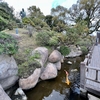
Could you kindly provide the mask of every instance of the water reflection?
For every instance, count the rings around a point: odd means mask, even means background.
[[[65,74],[64,70],[67,70],[69,73],[69,79],[71,80],[75,79],[75,73],[78,73],[79,72],[79,65],[82,60],[83,62],[84,57],[76,57],[78,58],[69,59],[65,59],[64,64],[63,62],[61,70],[58,72],[58,74],[57,78],[45,81],[42,81],[37,84],[35,88],[32,89],[25,92],[28,98],[28,100],[68,100],[69,94],[70,86],[68,86],[65,82],[66,75]],[[73,100],[72,97],[76,97],[75,93],[74,95],[73,93],[70,98],[70,100]],[[77,69],[78,71],[74,72],[70,71],[73,69]],[[72,63],[72,65],[70,65],[66,62],[71,61]],[[78,99],[73,99],[76,100],[81,100],[80,98]]]
[[[47,97],[43,97],[45,98],[41,100],[64,100],[65,96],[66,95],[61,94],[58,92],[54,90],[53,90],[51,94]]]

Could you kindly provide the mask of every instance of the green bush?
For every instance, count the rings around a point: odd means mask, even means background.
[[[29,18],[25,17],[22,19],[23,24],[25,25],[29,24],[33,26],[35,26],[34,22]]]
[[[53,46],[58,44],[58,38],[56,36],[52,36],[49,40],[49,45]]]
[[[2,32],[0,32],[0,54],[5,54],[12,55],[16,53],[18,49],[18,45],[16,40],[11,36]]]
[[[36,38],[37,43],[41,44],[39,45],[50,46],[54,46],[58,44],[58,37],[56,36],[56,32],[52,31],[50,31],[42,30],[41,32],[37,33]]]
[[[4,20],[4,18],[0,16],[0,31],[4,30],[7,26],[7,22],[5,18]]]
[[[88,52],[88,51],[87,47],[83,46],[81,46],[81,49],[83,54],[87,54]]]
[[[9,30],[13,30],[13,25],[11,23],[7,23],[9,24],[7,25]]]
[[[81,39],[80,39],[74,44],[81,46],[79,47],[83,46],[89,49],[89,47],[93,46],[92,45],[92,43],[91,39],[85,38]]]
[[[36,35],[36,39],[37,43],[39,43],[41,45],[49,45],[50,33],[51,32],[46,31],[42,31],[40,32]]]
[[[44,27],[41,29],[45,30],[50,31],[50,27]]]
[[[70,53],[70,49],[66,46],[61,46],[59,51],[60,51],[61,54],[65,56],[69,54]]]
[[[20,77],[27,77],[32,74],[36,68],[40,68],[41,66],[41,64],[35,59],[39,59],[41,57],[39,53],[37,52],[35,52],[33,56],[29,55],[31,56],[27,56],[27,60],[24,61],[24,62],[19,65],[18,74]],[[25,52],[28,54],[30,54],[29,50]],[[26,75],[27,73],[27,76]]]
[[[91,40],[87,39],[81,39],[75,43],[78,45],[83,46],[87,46],[91,45]]]

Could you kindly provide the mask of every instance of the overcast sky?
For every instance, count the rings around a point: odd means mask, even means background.
[[[17,10],[18,12],[22,10],[20,9],[24,8],[26,11],[27,9],[28,8],[33,5],[36,5],[34,6],[39,7],[44,14],[45,15],[51,14],[50,13],[52,7],[54,7],[54,8],[59,5],[61,5],[67,8],[71,7],[72,4],[76,4],[77,0],[3,0],[9,4],[9,6],[13,6],[16,12]]]

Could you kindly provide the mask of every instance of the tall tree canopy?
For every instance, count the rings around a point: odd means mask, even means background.
[[[51,28],[51,30],[53,26],[52,21],[53,16],[49,15],[48,15],[46,16],[45,17],[45,21]]]
[[[68,12],[67,8],[66,8],[62,6],[57,6],[56,8],[52,8],[51,11],[51,15],[53,16],[52,21],[52,26],[54,31],[60,32],[64,31],[66,23],[66,19],[67,21],[66,16],[67,11]]]
[[[39,7],[38,9],[36,6],[32,6],[28,8],[28,10],[30,14],[31,17],[36,18],[44,19],[44,16]]]
[[[71,16],[69,16],[71,20],[74,20],[76,22],[83,20],[85,20],[87,23],[88,28],[89,28],[93,27],[93,23],[91,22],[95,21],[95,27],[93,31],[98,30],[98,29],[100,26],[100,0],[78,0],[77,3],[77,4],[72,5],[72,6],[69,10],[69,15]],[[91,31],[90,32],[91,34]]]
[[[14,19],[14,13],[13,15],[14,9],[13,7],[9,7],[8,3],[4,2],[0,2],[0,6],[2,9],[6,9],[5,10],[10,17],[10,19]]]
[[[88,23],[88,27],[90,27],[90,24],[91,20],[92,20],[100,16],[100,0],[79,0],[79,6],[80,10],[84,10],[86,14],[86,20]]]
[[[14,11],[13,7],[9,7],[9,5],[5,2],[0,2],[0,31],[6,28],[9,21],[11,20],[15,20],[15,18],[13,12]]]
[[[86,16],[85,20],[87,21],[89,29],[92,25],[91,26],[91,22],[95,19],[99,19],[97,22],[97,23],[95,26],[98,26],[96,27],[95,30],[99,28],[96,28],[99,26],[97,25],[98,23],[99,22],[100,23],[100,16],[99,18],[100,14],[100,0],[80,0],[78,1],[80,10],[81,12],[83,10],[85,12]]]

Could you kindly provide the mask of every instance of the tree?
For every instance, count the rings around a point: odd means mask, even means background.
[[[7,10],[3,8],[0,2],[0,31],[6,28],[7,26],[8,21],[10,17],[7,11],[5,11]]]
[[[32,6],[28,8],[28,12],[29,11],[31,17],[34,18],[44,19],[44,16],[39,7],[38,9],[36,6]]]
[[[24,18],[29,20],[23,20],[23,22],[25,22],[28,24],[29,23],[33,26],[37,29],[39,28],[40,29],[46,27],[44,28],[48,28],[49,27],[47,23],[43,20],[45,20],[45,17],[41,11],[39,7],[38,9],[36,6],[32,6],[28,8],[29,14],[27,18]],[[32,23],[33,23],[33,24],[32,25]],[[28,23],[27,23],[27,22],[28,22]]]
[[[67,19],[66,18],[66,14],[68,10],[66,10],[68,9],[62,6],[57,6],[56,8],[52,8],[51,11],[51,15],[53,16],[52,19],[52,28],[54,31],[61,32],[65,30],[66,21]]]
[[[45,22],[50,26],[51,30],[53,26],[52,21],[53,16],[52,15],[48,15],[46,16],[45,17]]]
[[[100,19],[99,21],[100,17],[100,0],[78,0],[77,3],[77,4],[72,5],[72,6],[69,10],[69,16],[70,18],[69,19],[76,22],[76,23],[82,20],[88,21],[87,22],[88,28],[94,27],[93,26],[92,22],[95,20],[96,20],[96,25],[95,23],[94,30],[93,31],[98,30],[98,29],[100,25]],[[90,34],[91,32],[92,31],[89,32]]]
[[[69,14],[69,19],[72,21],[78,22],[78,21],[82,20],[82,14],[79,9],[79,4],[73,4],[71,8],[70,8],[68,12]]]
[[[66,19],[66,13],[68,12],[67,8],[66,8],[62,6],[57,6],[56,8],[52,8],[51,11],[51,15],[54,16],[58,17],[58,19],[65,21]]]
[[[9,26],[8,23],[8,22],[12,22],[12,20],[15,21],[16,19],[13,13],[14,10],[13,7],[9,7],[9,5],[5,2],[0,2],[0,31],[4,29]],[[12,23],[10,24],[13,26]],[[13,27],[11,28],[13,29]]]
[[[91,21],[95,19],[95,18],[99,18],[100,19],[99,15],[100,17],[100,0],[79,0],[79,7],[81,12],[83,10],[85,12],[86,16],[85,20],[87,21],[89,29],[91,26]],[[99,19],[98,21],[100,21]],[[98,23],[98,22],[97,21],[97,23]]]
[[[0,5],[1,8],[5,9],[5,10],[9,16],[11,18],[9,19],[14,19],[14,13],[13,15],[14,9],[13,7],[9,7],[8,3],[4,2],[1,2]]]

